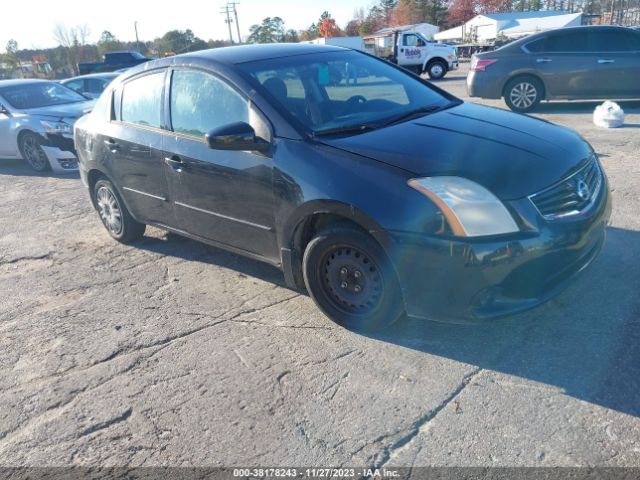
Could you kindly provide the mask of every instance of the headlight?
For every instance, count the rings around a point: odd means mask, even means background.
[[[449,224],[454,234],[458,236],[473,237],[519,232],[519,229],[514,220],[501,201],[485,188],[474,182],[461,177],[449,176],[414,178],[408,182],[409,186],[417,190],[429,198],[439,207]]]
[[[56,122],[42,121],[39,123],[45,128],[46,133],[53,134],[72,134],[72,126],[66,123],[62,122]]]

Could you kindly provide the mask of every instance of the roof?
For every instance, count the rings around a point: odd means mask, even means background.
[[[8,87],[20,85],[40,83],[55,83],[48,80],[36,79],[11,79],[9,80],[0,80],[0,87]]]
[[[253,44],[233,46],[192,52],[168,58],[176,58],[185,57],[200,58],[217,61],[229,64],[237,64],[254,61],[291,56],[345,50],[341,47],[325,45],[306,44],[294,43],[274,43],[270,44]]]
[[[438,29],[438,27],[428,23],[424,22],[422,23],[415,24],[390,27],[384,28],[377,31],[370,35],[370,37],[376,36],[385,35],[392,33],[395,31],[418,30],[424,28],[429,28]]]
[[[501,30],[504,35],[509,36],[516,36],[525,35],[538,32],[540,31],[549,30],[571,26],[580,26],[582,13],[574,13],[543,18],[533,18],[521,19],[514,25]]]
[[[540,11],[516,12],[501,13],[481,14],[478,16],[483,16],[491,19],[499,21],[518,20],[532,18],[539,18],[555,16],[560,15],[564,15],[568,13],[567,11],[555,10],[542,10]]]
[[[120,73],[112,72],[103,72],[101,73],[95,73],[83,75],[68,78],[60,81],[63,82],[67,82],[73,80],[79,79],[94,78],[109,78],[113,77],[114,78],[121,74]]]

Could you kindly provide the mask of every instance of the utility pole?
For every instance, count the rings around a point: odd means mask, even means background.
[[[231,9],[228,3],[226,6],[221,9],[221,13],[225,15],[226,15],[225,23],[228,25],[229,37],[231,44],[234,44],[234,42],[231,29],[231,24],[233,21],[230,17]]]
[[[231,5],[232,6],[235,19],[238,41],[239,44],[242,44],[242,40],[241,37],[237,11],[236,6],[240,3],[238,2],[228,2],[227,6]]]
[[[136,39],[136,43],[139,49],[140,49],[140,44],[138,34],[137,23],[139,22],[135,21],[134,22],[134,26]]]

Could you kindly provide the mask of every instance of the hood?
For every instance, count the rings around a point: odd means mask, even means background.
[[[518,199],[539,191],[555,183],[576,169],[581,162],[590,156],[592,150],[588,143],[572,130],[544,121],[498,109],[466,103],[455,107],[389,127],[350,137],[323,139],[325,144],[401,168],[416,176],[454,175],[464,177],[479,183],[503,200]]]
[[[95,103],[95,100],[87,100],[89,101],[43,107],[32,108],[23,111],[30,115],[34,115],[52,117],[76,119],[91,111]]]

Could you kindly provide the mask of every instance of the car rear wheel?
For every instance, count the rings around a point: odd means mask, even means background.
[[[42,147],[40,138],[34,132],[26,132],[20,135],[19,143],[19,147],[22,158],[37,172],[42,172],[50,170],[50,165],[46,155]]]
[[[319,232],[309,243],[305,251],[303,261],[303,271],[305,283],[309,294],[321,310],[333,321],[349,329],[362,331],[377,330],[392,324],[404,314],[404,308],[400,287],[395,272],[382,249],[374,239],[359,229],[346,225],[340,225],[327,228]]]
[[[93,194],[95,205],[102,222],[109,234],[115,239],[125,244],[133,242],[141,238],[145,232],[146,225],[138,222],[133,219],[113,185],[107,179],[101,179],[95,183]]]
[[[438,60],[434,60],[428,64],[427,69],[426,69],[430,79],[435,80],[440,79],[444,77],[447,71],[447,66],[442,61]]]
[[[513,79],[506,84],[504,95],[505,101],[508,107],[513,111],[523,113],[533,111],[538,105],[542,99],[543,93],[543,88],[540,81],[532,77],[519,77]]]

